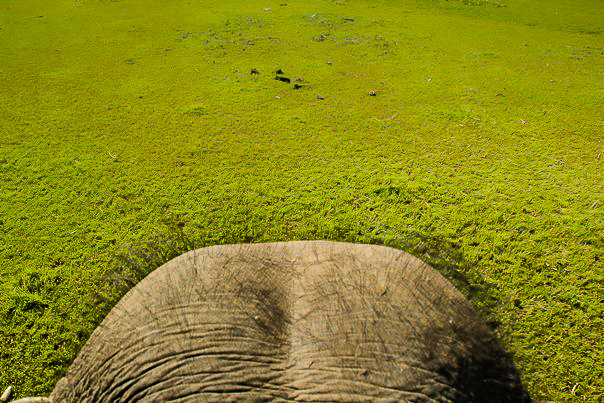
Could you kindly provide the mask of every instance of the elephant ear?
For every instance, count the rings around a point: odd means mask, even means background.
[[[434,269],[406,253],[387,247],[318,241],[216,246],[192,251],[169,262],[152,273],[126,295],[95,331],[63,379],[56,386],[51,395],[53,402],[181,401],[282,400],[317,401],[408,401],[517,402],[529,401],[512,364],[494,336],[459,292]]]

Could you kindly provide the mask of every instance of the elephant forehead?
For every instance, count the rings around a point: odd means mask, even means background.
[[[489,337],[466,301],[445,279],[424,263],[402,252],[385,247],[325,242],[293,242],[268,244],[216,246],[189,252],[159,268],[128,293],[111,312],[82,350],[64,381],[53,392],[53,396],[88,396],[91,401],[129,397],[152,396],[157,400],[181,399],[184,395],[206,401],[214,393],[249,393],[241,398],[249,400],[272,398],[335,400],[355,396],[362,400],[369,397],[410,398],[434,392],[438,396],[458,397],[455,387],[446,386],[446,376],[439,372]],[[332,385],[336,384],[345,395],[334,395]]]
[[[433,269],[414,257],[394,249],[377,246],[317,241],[263,244],[215,246],[189,252],[159,268],[145,279],[122,300],[126,304],[138,298],[155,298],[164,303],[174,300],[178,303],[195,300],[212,293],[241,293],[245,296],[252,294],[273,300],[277,296],[286,299],[297,298],[303,295],[352,292],[386,295],[412,302],[426,299],[435,302],[444,299],[464,300],[463,296]]]
[[[363,329],[374,336],[421,333],[430,328],[454,325],[474,317],[470,307],[461,294],[434,270],[419,260],[399,251],[384,247],[325,242],[295,242],[270,244],[217,246],[190,252],[159,268],[128,293],[117,305],[102,324],[99,331],[105,337],[110,330],[117,335],[127,334],[131,328],[149,329],[153,325],[165,329],[170,325],[189,331],[195,323],[236,323],[262,330],[265,336],[289,344],[295,344],[296,335],[331,337],[340,333],[348,337]]]

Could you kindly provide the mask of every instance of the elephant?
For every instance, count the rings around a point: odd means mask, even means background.
[[[530,397],[520,381],[517,370],[495,336],[459,291],[434,269],[422,261],[400,250],[384,246],[322,241],[285,242],[210,246],[185,253],[156,269],[123,297],[94,332],[64,376],[56,385],[46,402],[214,401],[301,401],[530,402]]]

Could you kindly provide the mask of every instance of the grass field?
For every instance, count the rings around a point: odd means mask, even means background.
[[[124,269],[120,262],[139,259],[144,270],[154,249],[165,259],[190,248],[222,243],[320,239],[383,244],[404,249],[434,265],[463,289],[499,335],[518,366],[533,398],[558,401],[604,401],[604,6],[600,0],[418,0],[398,1],[256,0],[221,2],[198,0],[2,0],[0,12],[0,393],[11,384],[16,396],[47,395],[107,311],[111,301],[98,304],[98,294],[115,296],[121,289],[108,275]],[[278,68],[292,83],[274,80]]]

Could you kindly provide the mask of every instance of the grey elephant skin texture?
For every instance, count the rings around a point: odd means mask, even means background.
[[[125,295],[91,336],[66,374],[57,384],[49,399],[53,402],[214,401],[372,401],[447,402],[530,402],[513,366],[491,332],[460,293],[433,268],[404,252],[381,246],[315,241],[213,246],[189,252],[161,266]]]

